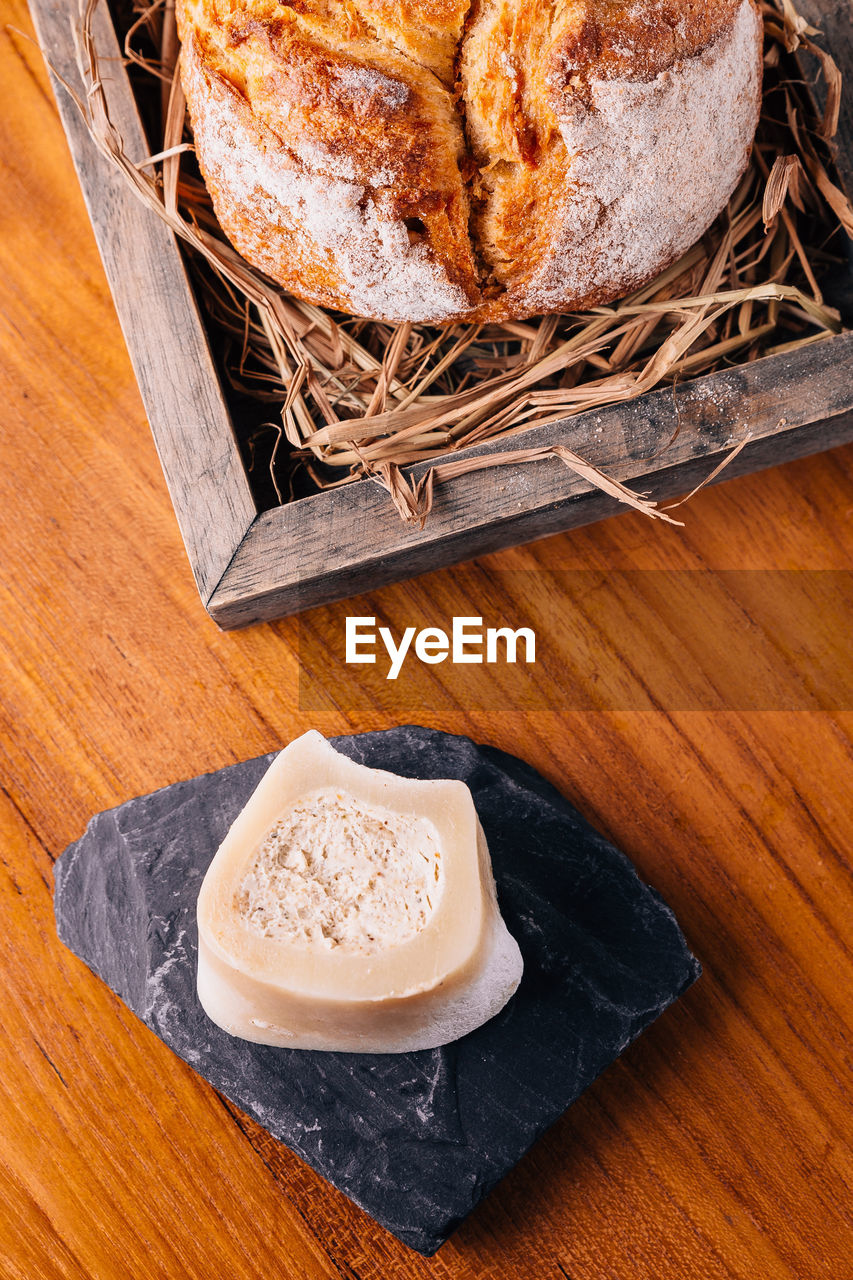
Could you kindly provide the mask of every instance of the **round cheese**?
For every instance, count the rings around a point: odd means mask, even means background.
[[[231,1034],[260,1043],[295,1048],[382,1053],[431,1048],[458,1038],[494,1016],[513,994],[522,974],[521,956],[500,915],[486,842],[468,789],[463,782],[412,780],[362,766],[341,755],[316,732],[309,732],[281,751],[231,828],[205,876],[198,900],[199,952],[198,995],[209,1017]]]

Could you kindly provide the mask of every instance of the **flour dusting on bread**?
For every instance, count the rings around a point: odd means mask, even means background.
[[[259,128],[239,95],[216,78],[208,78],[189,45],[184,48],[184,81],[201,105],[195,147],[224,230],[247,257],[273,278],[281,276],[280,262],[301,263],[305,290],[318,301],[360,314],[374,310],[382,314],[427,322],[437,315],[455,314],[470,306],[465,293],[453,284],[423,244],[411,244],[407,228],[381,189],[371,190],[350,181],[298,166],[273,133]]]
[[[568,94],[557,119],[570,161],[563,236],[555,234],[552,255],[514,293],[520,308],[538,312],[559,309],[567,294],[583,302],[599,298],[613,280],[619,280],[621,293],[639,286],[685,252],[707,230],[709,210],[722,210],[746,167],[756,122],[752,114],[732,110],[732,104],[757,101],[760,88],[758,64],[752,54],[760,36],[761,20],[750,4],[741,4],[732,28],[700,56],[687,59],[649,80],[589,80],[589,105]],[[689,174],[685,174],[685,156],[690,160]]]

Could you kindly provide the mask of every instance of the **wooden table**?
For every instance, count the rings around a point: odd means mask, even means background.
[[[161,785],[275,748],[313,724],[327,733],[382,727],[409,718],[393,693],[355,711],[344,690],[313,713],[298,710],[296,620],[221,635],[198,603],[47,83],[22,0],[5,0],[0,40],[0,392],[2,407],[0,643],[0,853],[0,1204],[0,1275],[30,1280],[174,1277],[483,1277],[590,1280],[845,1280],[853,1275],[853,1190],[850,1037],[853,1022],[850,713],[817,709],[747,711],[514,709],[510,683],[506,706],[471,708],[435,668],[436,707],[418,718],[519,753],[557,783],[598,826],[622,846],[675,908],[706,974],[562,1119],[431,1261],[412,1254],[228,1104],[150,1034],[54,936],[51,862],[94,812]],[[708,490],[689,505],[683,532],[631,515],[481,561],[465,579],[447,571],[374,595],[371,605],[391,618],[431,606],[440,619],[481,609],[498,588],[507,617],[524,610],[522,569],[850,569],[853,449],[848,448]],[[611,670],[630,672],[646,640],[629,629],[608,638]],[[557,593],[550,606],[554,633],[577,622]]]

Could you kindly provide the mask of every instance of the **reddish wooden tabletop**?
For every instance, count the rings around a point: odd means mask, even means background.
[[[0,975],[0,1275],[18,1280],[249,1277],[485,1277],[588,1280],[845,1280],[853,1275],[851,763],[851,715],[807,691],[795,710],[582,710],[590,666],[571,671],[578,695],[520,710],[528,674],[520,671],[497,705],[467,706],[464,689],[433,669],[434,700],[416,718],[515,751],[552,779],[670,901],[705,968],[703,979],[622,1057],[539,1143],[431,1261],[411,1253],[222,1099],[148,1032],[54,936],[51,862],[95,812],[162,785],[276,748],[312,725],[327,733],[382,727],[413,717],[403,694],[350,698],[342,667],[314,673],[326,690],[317,712],[299,711],[296,620],[223,635],[204,614],[195,592],[49,89],[22,0],[4,0],[0,30],[0,655]],[[600,569],[605,594],[611,571],[630,569],[850,569],[853,544],[850,447],[704,491],[684,510],[686,529],[666,528],[633,514],[481,561],[465,575],[447,571],[374,594],[370,607],[395,621],[415,610],[440,622],[499,603],[506,621],[524,613],[526,585],[536,585],[540,621],[558,635],[583,630],[583,603],[542,587],[544,570]],[[652,643],[644,628],[613,624],[605,638],[609,676],[632,672]],[[667,622],[687,653],[702,625],[675,607]]]

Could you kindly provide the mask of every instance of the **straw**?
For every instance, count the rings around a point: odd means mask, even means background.
[[[396,325],[343,316],[290,296],[242,259],[223,236],[193,161],[183,93],[177,73],[173,0],[143,0],[125,39],[125,52],[133,86],[155,77],[162,116],[153,153],[132,163],[111,121],[91,26],[97,0],[83,0],[77,49],[87,97],[79,104],[99,150],[117,166],[134,191],[189,247],[193,279],[209,325],[225,346],[225,376],[236,392],[264,406],[277,405],[279,422],[267,425],[264,462],[257,426],[251,440],[256,469],[266,465],[275,496],[369,478],[385,488],[404,521],[418,527],[428,518],[436,487],[477,469],[556,458],[587,482],[652,517],[672,521],[655,504],[625,488],[563,444],[465,459],[452,456],[473,444],[514,436],[535,425],[560,422],[586,411],[629,401],[661,386],[823,340],[842,329],[838,312],[824,303],[818,281],[832,262],[824,247],[840,229],[853,238],[853,210],[832,171],[831,140],[838,126],[842,87],[839,71],[791,0],[769,0],[761,6],[765,27],[765,85],[762,118],[749,167],[726,209],[702,241],[650,283],[609,308],[503,324],[447,326]],[[820,116],[790,55],[801,47],[816,57],[827,89]],[[424,459],[432,464],[416,482],[403,469]]]

